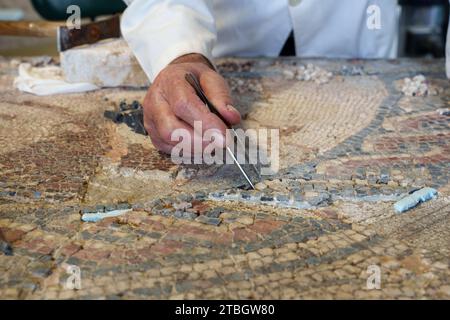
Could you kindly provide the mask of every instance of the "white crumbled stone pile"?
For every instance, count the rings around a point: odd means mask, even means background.
[[[404,95],[409,96],[426,96],[428,93],[429,89],[426,80],[425,76],[421,75],[418,75],[412,78],[405,78],[403,81],[403,85],[401,89]]]
[[[123,39],[110,39],[91,45],[78,47],[62,52],[60,56],[61,64],[65,77],[66,81],[73,83],[82,82],[92,83],[101,87],[115,87],[119,86],[138,87],[143,87],[149,84],[148,78],[138,63],[131,50]]]
[[[247,79],[244,81],[243,79],[235,78],[229,78],[228,81],[231,91],[241,94],[245,92],[254,92],[259,93],[263,92],[263,87],[259,79]]]
[[[284,70],[283,73],[287,78],[294,79],[294,78],[301,81],[313,81],[317,84],[322,84],[327,83],[333,78],[333,73],[312,64],[307,64],[306,67],[302,66],[298,67],[295,71],[291,70]]]

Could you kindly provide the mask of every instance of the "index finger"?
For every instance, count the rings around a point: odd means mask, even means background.
[[[196,94],[194,88],[188,83],[183,78],[183,82],[178,82],[174,89],[167,97],[167,99],[175,115],[182,120],[194,127],[194,129],[199,130],[194,125],[196,121],[200,121],[202,125],[201,132],[198,132],[202,134],[207,130],[211,129],[219,131],[225,139],[227,126],[219,117],[212,113]]]

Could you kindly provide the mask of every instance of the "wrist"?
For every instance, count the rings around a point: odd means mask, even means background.
[[[204,64],[213,70],[216,71],[215,67],[214,66],[211,61],[204,56],[204,55],[196,53],[189,53],[191,54],[186,54],[179,57],[173,60],[170,64],[189,63],[200,63]]]

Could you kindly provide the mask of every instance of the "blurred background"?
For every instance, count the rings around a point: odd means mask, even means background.
[[[402,8],[399,29],[399,42],[398,53],[399,57],[445,57],[445,43],[449,17],[449,0],[398,0],[399,4]],[[123,11],[126,7],[122,0],[29,0],[0,0],[0,21],[40,20],[65,21],[68,16],[65,9],[72,3],[80,6],[83,19],[87,21],[101,18],[103,16]],[[55,39],[46,38],[37,38],[0,36],[0,55],[9,56],[56,55]]]

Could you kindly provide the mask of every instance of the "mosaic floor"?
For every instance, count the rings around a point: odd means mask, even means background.
[[[40,299],[71,298],[231,299],[352,298],[413,298],[450,299],[450,116],[437,110],[450,108],[449,82],[444,76],[444,60],[340,61],[281,59],[241,60],[218,60],[219,69],[229,81],[246,128],[280,128],[281,171],[268,179],[257,191],[246,191],[236,188],[243,183],[235,166],[177,166],[154,149],[147,137],[133,133],[125,124],[117,125],[103,117],[104,110],[114,110],[123,99],[142,101],[146,91],[133,89],[106,89],[90,93],[62,96],[38,97],[16,91],[11,87],[18,61],[2,59],[0,65],[0,228],[14,249],[13,257],[0,253],[0,298]],[[438,197],[402,214],[394,213],[393,202],[424,186],[438,189]],[[400,91],[402,78],[424,74],[436,92],[425,97],[406,97]],[[296,80],[292,75],[298,66],[309,62],[334,74],[328,84]],[[81,214],[87,212],[131,208],[129,213],[95,222],[81,222]],[[77,266],[81,272],[81,288],[75,291],[67,287],[70,266]],[[374,266],[380,270],[380,289],[366,286]]]

